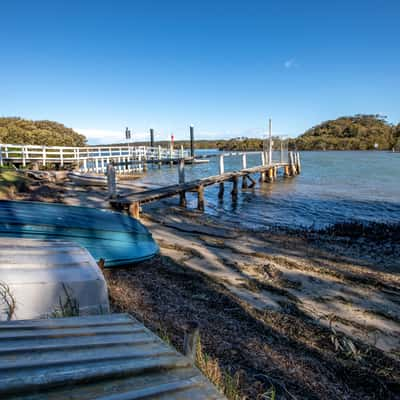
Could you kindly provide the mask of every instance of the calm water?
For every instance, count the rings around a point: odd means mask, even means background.
[[[248,227],[258,228],[273,224],[293,226],[322,226],[340,221],[352,220],[400,222],[400,154],[380,152],[302,152],[301,156],[302,164],[302,174],[294,178],[285,179],[281,177],[273,184],[266,183],[240,193],[236,204],[232,203],[230,193],[231,183],[226,183],[225,198],[220,202],[217,197],[218,186],[214,185],[205,189],[207,205],[206,212],[217,215],[222,219],[228,218]],[[142,181],[147,183],[164,185],[176,183],[178,179],[177,168],[164,167],[160,169],[151,167]],[[186,167],[186,180],[196,179],[218,173],[218,158],[210,158],[210,163]],[[225,171],[241,169],[241,156],[225,158]],[[259,165],[260,155],[248,154],[248,166]],[[188,203],[190,207],[196,207],[195,195],[188,194]],[[211,152],[198,150],[197,155]],[[168,201],[177,203],[176,198]]]

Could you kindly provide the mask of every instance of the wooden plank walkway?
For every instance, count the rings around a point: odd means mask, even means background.
[[[204,210],[204,188],[211,185],[216,184],[220,184],[218,197],[222,198],[224,193],[224,182],[231,181],[233,185],[231,193],[233,197],[237,196],[239,179],[242,178],[242,188],[255,187],[256,181],[251,175],[259,173],[261,182],[273,182],[277,176],[278,169],[284,169],[284,176],[293,176],[300,172],[300,162],[298,156],[293,159],[299,161],[289,163],[281,162],[247,168],[236,171],[226,172],[216,175],[188,182],[184,182],[159,188],[147,190],[140,192],[131,192],[120,194],[118,197],[110,199],[110,204],[115,208],[121,210],[127,209],[131,216],[138,218],[140,214],[140,205],[178,195],[180,196],[180,205],[186,208],[186,192],[197,192],[198,198],[198,203],[197,208],[202,211]]]

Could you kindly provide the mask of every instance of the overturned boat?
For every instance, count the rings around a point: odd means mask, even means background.
[[[107,180],[106,176],[87,173],[83,173],[75,171],[74,172],[70,172],[66,175],[70,180],[76,184],[84,186],[106,186],[107,184]]]
[[[105,267],[111,267],[131,264],[151,258],[157,253],[159,249],[148,229],[135,219],[121,213],[86,207],[61,205],[63,204],[16,201],[5,201],[0,201],[0,242],[3,237],[26,238],[46,240],[61,240],[77,243],[88,250],[96,261],[103,259]]]
[[[60,317],[75,315],[94,315],[108,313],[109,309],[107,286],[102,273],[96,262],[87,250],[75,243],[51,240],[0,238],[0,320],[29,319]]]

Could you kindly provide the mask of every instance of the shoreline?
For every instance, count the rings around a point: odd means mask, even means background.
[[[275,390],[279,398],[336,399],[395,398],[400,389],[400,281],[399,272],[400,244],[398,233],[378,229],[370,235],[357,234],[357,226],[344,227],[323,231],[278,228],[262,231],[247,230],[205,214],[157,202],[144,207],[142,222],[152,233],[161,248],[160,254],[153,259],[138,265],[104,271],[109,287],[109,293],[113,310],[129,312],[178,349],[182,350],[184,326],[193,321],[199,322],[201,347],[198,353],[198,365],[207,376],[232,399],[256,399],[269,390]],[[108,208],[104,189],[88,189],[64,183],[40,184],[30,181],[23,192],[15,194],[18,200],[54,201],[66,204]]]

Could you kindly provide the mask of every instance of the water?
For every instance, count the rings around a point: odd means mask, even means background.
[[[289,179],[281,177],[273,184],[265,183],[261,185],[257,182],[256,188],[246,190],[240,193],[236,203],[232,203],[230,193],[231,183],[226,183],[225,194],[223,201],[217,199],[218,184],[205,188],[206,203],[206,211],[223,219],[229,219],[249,228],[260,228],[270,225],[320,227],[339,222],[353,220],[391,222],[400,222],[400,154],[385,152],[302,152],[301,157],[303,174]],[[164,185],[177,183],[178,177],[177,168],[164,167],[160,169],[151,167],[142,181],[147,183]],[[213,157],[209,163],[185,167],[186,181],[213,175],[218,173],[218,157]],[[241,168],[241,156],[225,158],[225,171],[237,170]],[[259,165],[260,155],[248,154],[248,166]],[[189,207],[196,207],[195,195],[187,194]],[[195,153],[199,155],[216,151],[199,151]],[[177,203],[177,199],[171,199],[170,202]],[[278,159],[280,155],[276,154],[274,159]]]

